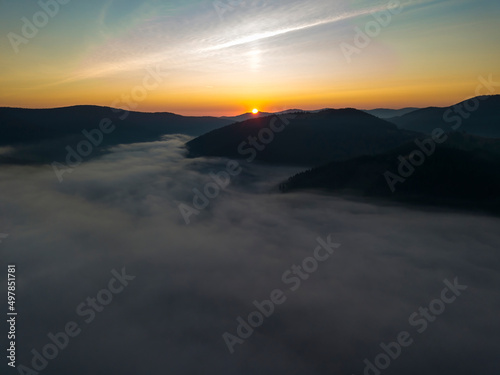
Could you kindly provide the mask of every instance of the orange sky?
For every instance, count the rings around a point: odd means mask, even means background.
[[[137,111],[166,111],[189,115],[235,115],[258,108],[262,111],[276,111],[292,108],[310,109],[345,107],[369,109],[379,107],[399,108],[409,106],[449,105],[475,95],[479,77],[495,76],[500,82],[499,51],[500,29],[497,25],[500,6],[495,1],[403,1],[400,8],[389,7],[385,1],[277,1],[270,7],[235,6],[223,13],[207,1],[167,2],[170,6],[163,6],[157,1],[105,3],[94,1],[61,5],[59,11],[25,43],[16,44],[12,33],[24,38],[21,17],[29,19],[40,9],[36,3],[2,9],[1,35],[12,35],[1,39],[2,58],[0,64],[0,105],[35,108],[87,104],[120,107],[130,106]],[[366,47],[355,43],[359,30],[366,32],[378,22],[378,28]],[[346,56],[346,45],[357,50]],[[385,17],[387,25],[376,20]]]

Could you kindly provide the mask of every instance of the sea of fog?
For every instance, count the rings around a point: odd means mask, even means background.
[[[1,265],[16,264],[17,300],[16,364],[25,366],[10,373],[63,375],[138,374],[306,374],[310,375],[329,374],[499,374],[500,301],[499,218],[441,210],[437,211],[364,202],[308,192],[281,195],[275,186],[301,168],[241,164],[243,172],[231,178],[231,183],[186,223],[178,208],[180,204],[193,206],[193,188],[201,191],[214,179],[209,175],[226,169],[227,159],[186,159],[183,147],[187,137],[173,136],[158,142],[118,146],[106,155],[81,164],[59,182],[50,166],[4,166],[0,168],[0,232],[9,235],[0,242]],[[247,321],[259,304],[268,313],[252,314],[254,328]],[[59,337],[59,346],[55,354],[52,338]],[[68,328],[74,337],[57,335]],[[2,272],[1,284],[6,286],[7,272]],[[272,298],[280,303],[265,304]],[[4,287],[0,295],[6,302]],[[8,340],[1,339],[2,350]]]

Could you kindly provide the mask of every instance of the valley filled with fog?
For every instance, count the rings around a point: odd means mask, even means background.
[[[1,258],[16,260],[18,283],[18,364],[32,368],[33,349],[40,351],[50,340],[47,335],[62,331],[68,322],[76,322],[81,331],[43,370],[50,374],[200,374],[363,374],[367,360],[371,362],[383,351],[380,344],[394,342],[402,331],[409,333],[411,341],[381,374],[443,374],[442,369],[454,374],[493,374],[498,362],[498,311],[500,306],[498,245],[500,241],[499,218],[476,213],[414,207],[345,197],[311,191],[279,193],[278,184],[305,168],[241,162],[242,172],[231,178],[231,183],[186,223],[178,205],[193,205],[193,189],[201,190],[214,179],[210,174],[225,170],[228,158],[188,158],[184,144],[192,138],[182,135],[169,135],[159,141],[113,146],[107,154],[84,162],[59,181],[50,165],[4,165],[0,167],[0,231],[9,234],[0,245]],[[256,308],[253,302],[267,300],[275,289],[283,290],[285,300],[245,339],[229,348],[223,336],[226,332],[237,337],[238,316],[245,321]],[[107,286],[113,271],[123,271],[135,278],[88,322],[78,306]],[[319,239],[330,238],[339,245],[332,254],[298,282],[284,283],[283,274],[313,255]],[[447,281],[456,280],[467,287],[439,314],[410,321],[408,317],[442,296]]]

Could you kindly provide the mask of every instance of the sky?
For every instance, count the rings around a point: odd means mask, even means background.
[[[171,112],[187,115],[236,115],[256,108],[270,112],[294,108],[309,109],[349,107],[368,109],[380,107],[396,108],[450,105],[475,95],[479,77],[497,76],[500,72],[499,28],[500,4],[497,0],[401,0],[398,6],[387,1],[333,0],[222,0],[218,1],[186,0],[133,0],[81,1],[53,0],[27,1],[1,0],[0,5],[0,106],[42,108],[87,104],[128,108],[140,111]],[[372,35],[355,42],[359,30]]]

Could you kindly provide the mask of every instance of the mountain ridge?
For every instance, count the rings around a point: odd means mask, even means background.
[[[336,161],[298,173],[282,183],[279,188],[283,192],[298,192],[306,190],[323,191],[338,195],[347,194],[360,197],[383,199],[396,202],[473,209],[478,208],[487,212],[500,214],[500,199],[497,194],[500,189],[500,140],[480,137],[457,132],[448,134],[446,143],[436,145],[435,151],[428,155],[422,165],[412,167],[414,172],[403,178],[397,174],[403,159],[409,161],[411,153],[418,149],[414,143],[404,144],[389,152],[371,156],[363,156],[343,161]],[[389,172],[398,177],[398,182],[386,179]]]
[[[130,111],[108,107],[83,105],[66,107],[39,109],[29,109],[6,107],[0,107],[0,146],[16,146],[18,149],[4,155],[3,161],[14,159],[29,160],[33,162],[49,162],[54,160],[58,161],[66,155],[66,146],[76,145],[80,141],[85,140],[84,131],[90,132],[95,129],[99,129],[102,122],[110,122],[113,130],[103,136],[98,148],[102,150],[107,147],[123,143],[133,143],[159,140],[163,135],[172,134],[183,134],[194,136],[203,134],[211,130],[231,123],[230,121],[212,117],[188,117],[165,112],[150,113]]]
[[[416,110],[402,116],[394,117],[389,120],[403,129],[429,133],[438,128],[442,128],[447,132],[459,130],[479,136],[500,138],[500,95],[474,97],[447,107],[429,107]]]
[[[284,125],[284,130],[273,135],[273,140],[264,146],[258,147],[263,149],[255,153],[255,159],[263,161],[290,164],[303,164],[312,165],[336,159],[375,153],[395,147],[404,141],[414,138],[418,133],[399,129],[394,124],[353,108],[328,109],[317,112],[303,112],[287,114],[284,118],[289,117],[289,124]],[[259,134],[267,131],[274,124],[283,122],[280,116],[272,115],[228,125],[212,131],[194,139],[186,144],[190,157],[205,156],[212,156],[236,158],[242,159],[250,151],[242,149],[242,144],[256,137],[260,140]],[[316,145],[312,150],[309,145]]]

